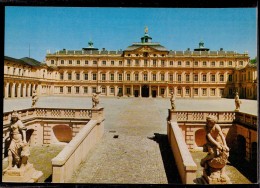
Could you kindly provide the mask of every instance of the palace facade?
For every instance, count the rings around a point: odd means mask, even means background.
[[[193,50],[177,51],[167,49],[159,43],[153,42],[146,29],[144,35],[139,42],[134,43],[124,50],[114,51],[109,51],[104,48],[100,50],[94,47],[92,42],[88,42],[89,46],[80,50],[69,50],[65,49],[52,53],[48,52],[46,55],[46,62],[42,63],[30,58],[17,59],[5,56],[4,63],[4,98],[25,97],[31,97],[33,88],[37,90],[38,95],[87,96],[92,96],[93,93],[100,92],[101,96],[155,97],[169,97],[171,92],[175,93],[176,97],[189,98],[213,98],[228,97],[233,98],[236,91],[240,93],[240,98],[256,99],[257,95],[257,71],[256,66],[250,65],[248,53],[239,53],[232,51],[225,51],[221,49],[217,51],[210,51],[210,49],[204,47],[204,43],[200,42],[198,47]]]

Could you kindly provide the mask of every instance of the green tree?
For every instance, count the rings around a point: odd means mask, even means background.
[[[256,58],[257,60],[256,56],[254,59],[250,59],[250,63],[252,64],[256,64],[257,62]]]

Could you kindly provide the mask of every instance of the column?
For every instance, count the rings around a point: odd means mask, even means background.
[[[122,90],[122,96],[125,96],[125,85],[123,83]]]
[[[11,93],[11,98],[14,98],[15,96],[15,87],[16,83],[14,83],[12,84]]]
[[[23,87],[23,97],[26,97],[26,84],[24,84]]]
[[[166,94],[165,97],[168,97],[169,93],[169,88],[167,84],[166,88],[166,92],[165,90]]]
[[[134,95],[133,85],[131,85],[131,97],[135,96]]]
[[[157,86],[157,96],[159,97],[160,96],[159,93],[159,86]]]
[[[42,85],[38,85],[37,94],[39,96],[41,96],[42,92]]]
[[[9,96],[9,85],[11,84],[7,83],[6,82],[5,89],[5,98],[8,98]]]
[[[141,84],[139,87],[139,97],[143,96],[141,95],[142,93],[141,94],[142,89],[141,91]]]
[[[115,94],[113,95],[117,96],[118,94],[118,86],[114,86],[115,88]]]
[[[153,97],[152,96],[152,87],[153,86],[149,85],[149,98]]]
[[[30,97],[31,95],[30,96],[31,92],[31,84],[28,84],[27,89],[27,97]]]
[[[109,86],[106,86],[106,96],[110,95],[109,94]]]
[[[17,98],[20,98],[21,96],[21,83],[19,83],[17,87]]]

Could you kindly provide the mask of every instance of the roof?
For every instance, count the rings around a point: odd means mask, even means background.
[[[8,56],[4,56],[4,59],[7,60],[18,63],[23,65],[36,66],[42,66],[42,63],[32,58],[26,57],[19,59],[13,58]]]
[[[124,51],[132,51],[137,49],[143,46],[148,46],[153,48],[159,51],[168,51],[166,48],[158,43],[133,43],[132,45],[127,47]]]

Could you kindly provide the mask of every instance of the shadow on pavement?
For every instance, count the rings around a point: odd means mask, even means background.
[[[147,137],[150,139],[158,143],[159,145],[160,150],[167,178],[168,182],[169,183],[178,184],[182,184],[181,179],[179,175],[175,160],[170,146],[168,142],[168,139],[167,135],[156,133],[155,132],[153,137]]]

